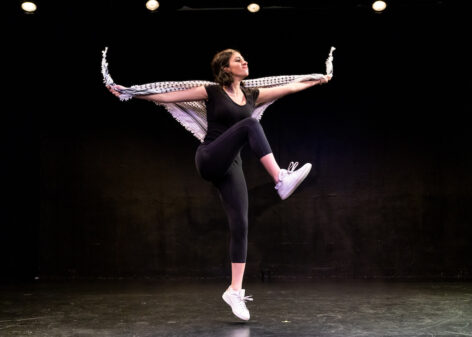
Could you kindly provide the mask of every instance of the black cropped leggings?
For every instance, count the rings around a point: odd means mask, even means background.
[[[208,144],[201,144],[197,149],[195,157],[196,168],[202,178],[213,183],[217,189],[229,222],[230,236],[230,258],[232,263],[246,263],[248,234],[248,193],[245,178],[242,169],[242,163],[240,152],[244,145],[248,143],[252,151],[259,159],[272,152],[262,127],[257,119],[250,117],[237,122],[212,142]]]

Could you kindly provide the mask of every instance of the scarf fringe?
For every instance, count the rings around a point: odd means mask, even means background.
[[[188,131],[194,136],[202,143],[206,134],[206,129],[204,129],[190,117],[184,113],[182,111],[176,104],[164,104],[155,102],[156,105],[161,105],[170,113],[173,118],[183,126]]]

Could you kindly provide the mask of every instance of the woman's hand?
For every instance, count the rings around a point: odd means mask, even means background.
[[[333,76],[329,75],[323,75],[323,77],[319,80],[319,84],[327,83],[331,78]]]
[[[116,85],[108,85],[106,86],[111,93],[113,94],[117,97],[121,96],[119,92],[115,90],[115,88],[122,89],[126,88],[125,87],[118,85],[114,84]]]

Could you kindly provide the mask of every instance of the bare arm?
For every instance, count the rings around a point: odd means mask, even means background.
[[[189,89],[159,94],[139,95],[134,96],[134,98],[147,100],[152,101],[158,103],[174,103],[190,101],[202,100],[206,100],[208,97],[207,92],[204,86],[199,86]],[[119,97],[120,94],[110,86],[106,86],[115,96]]]
[[[323,83],[327,83],[331,78],[330,76],[326,76],[322,79],[318,80],[304,81],[291,83],[277,87],[269,88],[259,88],[259,95],[257,99],[256,104],[257,105],[275,100],[289,94],[292,94],[306,89],[315,85]]]

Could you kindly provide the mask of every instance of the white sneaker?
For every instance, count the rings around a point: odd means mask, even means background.
[[[245,289],[241,289],[238,291],[233,290],[231,286],[223,293],[222,298],[227,304],[231,306],[233,314],[239,318],[243,320],[250,320],[250,314],[244,302],[248,300],[253,302],[252,295],[248,296],[244,296],[245,294]]]
[[[296,171],[293,170],[298,166],[298,162],[290,162],[289,166],[287,170],[281,168],[279,175],[279,181],[276,185],[275,188],[283,201],[288,198],[308,175],[312,167],[312,166],[309,162]]]

